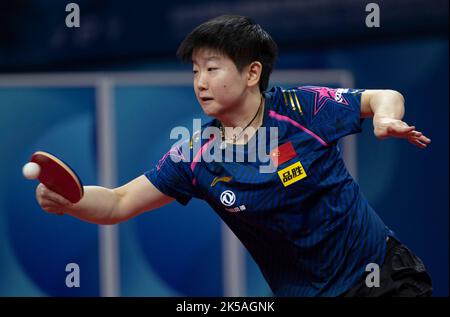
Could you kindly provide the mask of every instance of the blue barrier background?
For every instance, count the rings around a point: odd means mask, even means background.
[[[94,132],[94,113],[95,109],[93,89],[27,89],[4,89],[0,90],[0,128],[2,139],[2,153],[0,176],[4,181],[1,186],[0,197],[0,296],[35,296],[39,295],[66,296],[94,296],[99,294],[99,287],[97,227],[80,221],[71,217],[55,217],[40,211],[40,207],[34,199],[34,189],[38,183],[25,180],[20,169],[36,149],[45,149],[62,158],[67,158],[71,165],[86,183],[96,183],[95,151]],[[66,272],[66,264],[76,262],[83,270],[80,282],[81,288],[67,288],[65,284]]]

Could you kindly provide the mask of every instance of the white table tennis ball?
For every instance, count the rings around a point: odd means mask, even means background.
[[[28,163],[23,166],[23,167],[22,171],[25,178],[32,180],[32,179],[36,179],[39,175],[40,171],[40,167],[37,163],[31,162]]]

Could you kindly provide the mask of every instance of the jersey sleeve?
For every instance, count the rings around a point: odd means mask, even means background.
[[[183,153],[181,146],[173,146],[159,161],[157,165],[152,169],[143,173],[155,187],[163,193],[174,198],[183,205],[186,205],[192,197],[200,198],[193,183],[194,178],[190,166],[189,161]]]
[[[295,95],[293,99],[298,105],[300,110],[297,114],[306,126],[309,129],[330,145],[343,137],[351,134],[360,133],[363,120],[360,116],[361,112],[361,97],[363,90],[359,89],[339,88],[332,88],[316,86],[303,86],[287,92]],[[284,99],[289,103],[291,95]],[[282,93],[286,96],[286,91]]]

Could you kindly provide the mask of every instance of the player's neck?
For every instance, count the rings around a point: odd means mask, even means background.
[[[264,103],[264,99],[260,93],[253,93],[248,95],[243,102],[232,109],[227,109],[226,113],[219,117],[216,118],[222,123],[223,127],[239,127],[244,128],[251,122],[250,126],[256,127],[259,126],[262,112],[261,109]]]

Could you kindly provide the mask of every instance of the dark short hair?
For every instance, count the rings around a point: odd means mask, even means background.
[[[264,91],[268,88],[270,74],[271,74],[277,55],[278,49],[276,44],[268,33],[250,19],[246,17],[233,15],[223,15],[208,21],[196,27],[181,43],[177,51],[177,57],[186,62],[190,62],[192,58],[193,49],[203,48],[207,48],[219,51],[229,57],[235,64],[239,72],[246,66],[255,61],[259,61],[262,65],[262,71],[259,84],[260,91]]]

